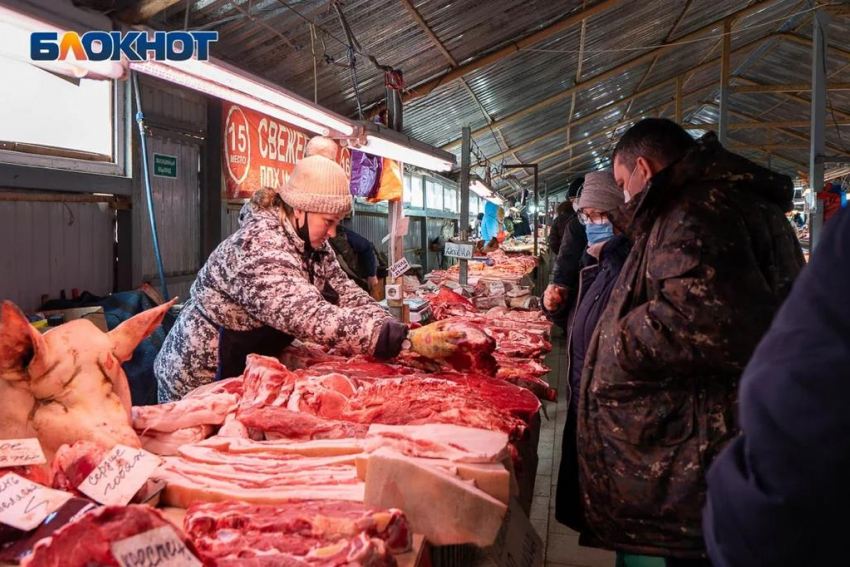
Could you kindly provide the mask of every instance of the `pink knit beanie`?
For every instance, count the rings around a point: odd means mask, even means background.
[[[282,184],[277,190],[283,201],[295,209],[315,213],[320,213],[340,215],[347,215],[351,209],[351,196],[349,192],[349,180],[342,167],[335,162],[321,155],[313,155],[302,159],[296,164],[288,181]]]

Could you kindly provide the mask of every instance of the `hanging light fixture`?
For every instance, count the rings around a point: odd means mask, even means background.
[[[67,31],[41,20],[0,5],[0,56],[6,57],[24,62],[54,73],[77,79],[87,78],[92,79],[119,79],[126,78],[127,74],[125,66],[116,61],[78,61],[74,59],[67,59],[60,61],[32,61],[30,54],[30,33],[35,32],[57,32],[60,36]]]
[[[450,171],[455,163],[455,155],[414,140],[405,135],[370,122],[355,122],[322,108],[263,79],[211,57],[208,61],[191,60],[180,62],[150,61],[129,63],[132,70],[158,77],[256,110],[318,134],[329,136],[339,140],[345,145],[368,153],[435,171]]]
[[[181,86],[243,106],[314,133],[325,136],[330,134],[329,128],[308,120],[284,110],[279,107],[241,92],[200,78],[184,72],[177,68],[159,64],[151,61],[131,63],[131,69]]]
[[[372,122],[359,122],[358,126],[359,130],[353,137],[343,140],[348,146],[364,152],[399,161],[433,171],[444,172],[451,171],[455,163],[455,155],[416,140],[401,133]]]
[[[203,61],[195,59],[179,62],[162,61],[149,63],[167,66],[212,83],[253,97],[310,121],[346,136],[354,134],[354,124],[350,120],[322,108],[259,77],[241,70],[211,56],[209,60]],[[135,64],[131,62],[130,67],[134,68]]]

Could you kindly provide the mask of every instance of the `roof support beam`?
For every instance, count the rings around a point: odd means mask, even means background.
[[[400,1],[420,27],[426,34],[434,45],[440,51],[443,56],[450,64],[452,68],[458,68],[458,63],[442,43],[421,15],[409,0],[400,0]]]
[[[555,102],[567,99],[574,93],[579,93],[594,85],[621,74],[625,71],[648,61],[656,56],[666,53],[677,46],[671,44],[653,49],[620,65],[612,68],[528,107],[496,121],[492,126],[500,126],[520,119],[536,111],[549,106]],[[777,0],[758,0],[751,5],[736,12],[717,22],[712,23],[677,39],[675,43],[691,40],[709,33],[721,23],[727,20],[733,21],[751,14],[771,4]],[[458,145],[459,139],[443,146],[443,149],[450,149]],[[473,137],[478,135],[487,128],[475,130],[472,134]],[[763,41],[767,38],[763,38],[755,41]],[[588,8],[589,12],[594,8]],[[675,79],[669,79],[668,83]],[[421,87],[415,87],[416,91]]]
[[[611,111],[612,107],[619,106],[629,101],[629,98],[612,105],[607,106],[600,110],[585,116],[569,125],[558,128],[517,146],[512,149],[515,151],[522,151],[529,148],[553,135],[558,134],[565,131],[569,128],[573,128],[585,122]],[[585,142],[589,138],[584,138],[571,143],[555,152],[556,156],[558,152],[568,150],[577,146]],[[710,89],[714,88],[713,84],[687,93],[686,92],[685,97],[699,95]],[[666,102],[646,110],[641,116],[645,117],[650,115],[652,112],[664,107],[667,103]],[[491,157],[492,160],[498,159],[505,156],[509,152],[503,152]],[[631,122],[634,118],[622,119],[616,124],[621,125]],[[653,89],[637,93],[632,97],[639,97],[655,89]],[[548,158],[535,158],[538,163],[543,161]]]
[[[693,0],[688,0],[667,35],[665,36],[664,43],[672,41],[676,31],[687,14],[692,4]],[[641,80],[635,89],[636,92],[641,90],[646,81],[649,77],[654,69],[661,55],[657,55],[652,61]],[[629,106],[624,115],[626,118],[631,112],[632,105],[630,102]]]
[[[726,146],[727,149],[732,150],[759,150],[769,152],[785,149],[805,149],[809,147],[809,145],[801,142],[802,143],[787,143],[765,144],[756,144],[734,143]]]
[[[565,126],[560,127],[538,136],[534,139],[514,147],[514,151],[521,151],[552,135],[567,131],[589,121],[604,115],[625,104],[629,104],[646,95],[675,83],[676,78],[663,81],[623,99],[611,103],[597,110],[587,114]],[[763,43],[772,39],[768,36],[745,45],[733,51],[733,54],[749,52],[757,48]],[[688,70],[683,71],[683,73],[695,73],[716,65],[718,58],[706,61]],[[714,89],[716,85],[710,85],[684,94],[686,98],[710,89]],[[494,121],[490,126],[495,127],[504,125],[507,119],[511,118],[510,122],[513,122],[512,116],[505,119]],[[487,132],[489,128],[485,127],[474,131],[472,136],[477,136]],[[490,157],[494,160],[504,156],[508,152],[504,152]],[[443,146],[443,150],[455,147],[457,143],[451,143]],[[662,115],[669,103],[665,103],[661,108]],[[675,102],[675,98],[671,97],[671,101]]]
[[[790,128],[809,127],[812,123],[808,120],[798,120],[794,121],[760,121],[738,122],[733,122],[728,125],[729,129],[749,129],[772,128]],[[718,126],[718,123],[686,123],[682,125],[686,128],[697,129],[708,129]],[[838,126],[850,126],[850,122],[837,122]]]
[[[804,134],[793,130],[783,129],[775,126],[773,129],[783,135],[809,143],[810,138],[808,133]],[[747,114],[736,111],[730,111],[730,115],[737,117],[745,121],[751,121],[755,120],[753,117]],[[826,147],[839,155],[850,156],[850,151],[846,151],[840,148],[827,144]],[[708,103],[704,103],[703,106],[709,106],[714,108],[718,108],[716,104],[710,102]]]
[[[430,39],[431,43],[437,48],[452,68],[457,68],[459,64],[449,51],[442,43],[412,3],[408,0],[400,0],[411,16]],[[467,91],[478,107],[488,124],[492,124],[494,121],[492,117],[483,105],[464,77],[459,78],[462,85]],[[509,146],[502,132],[496,129],[493,133],[498,145],[500,140],[510,154],[518,161],[520,161],[514,150]]]
[[[776,93],[780,96],[790,101],[805,106],[807,109],[810,105],[810,100],[788,93]],[[850,113],[834,108],[833,111],[838,117],[850,120]],[[760,84],[752,80],[740,77],[740,81],[750,85],[757,85]]]
[[[775,93],[798,92],[811,92],[811,83],[790,83],[788,84],[765,84],[739,85],[732,87],[733,92],[754,94],[757,93]],[[844,82],[830,82],[827,86],[827,90],[838,91],[846,91],[850,90],[850,83]]]
[[[555,35],[597,14],[610,9],[622,3],[625,0],[605,0],[577,13],[571,14],[552,24],[526,37],[513,42],[506,46],[488,55],[472,60],[449,71],[441,76],[419,85],[415,85],[403,98],[404,102],[426,95],[440,86],[452,81],[480,68],[496,63],[523,49]]]

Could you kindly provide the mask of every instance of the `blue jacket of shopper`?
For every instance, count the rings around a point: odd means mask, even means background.
[[[718,458],[708,473],[709,497],[704,512],[704,538],[715,567],[766,567],[847,565],[850,559],[846,541],[850,517],[850,486],[847,481],[850,463],[850,302],[840,290],[850,289],[850,213],[842,212],[825,230],[823,238],[745,370],[740,387],[740,420],[743,433]]]
[[[497,217],[498,206],[495,204],[488,201],[485,203],[484,218],[482,219],[481,232],[482,239],[483,239],[486,245],[491,239],[496,237],[499,231],[499,223]]]

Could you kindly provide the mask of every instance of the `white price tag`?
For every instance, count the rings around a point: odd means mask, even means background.
[[[14,439],[0,440],[0,468],[43,464],[47,462],[39,442],[37,438],[28,438],[26,439]]]
[[[447,257],[451,257],[463,259],[472,259],[473,255],[473,245],[466,243],[446,242],[444,250],[444,255]]]
[[[161,462],[160,458],[146,451],[122,445],[116,445],[104,458],[94,471],[78,486],[79,490],[99,503],[107,505],[127,505],[134,495],[145,483]]]
[[[490,549],[491,554],[500,567],[543,567],[544,546],[542,541],[519,504],[515,498],[511,498],[507,513],[495,543]]]
[[[504,282],[500,281],[493,281],[495,282],[490,282],[489,287],[489,294],[492,296],[504,295],[506,292]]]
[[[110,544],[113,555],[122,567],[201,567],[201,563],[191,552],[184,543],[170,526],[162,526]]]
[[[389,267],[389,271],[392,278],[396,278],[402,275],[410,269],[410,266],[406,258],[402,258],[402,259],[395,263]]]
[[[13,473],[0,477],[0,523],[25,531],[33,530],[40,525],[46,517],[62,506],[72,495],[66,492],[47,488]]]

